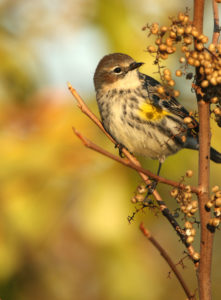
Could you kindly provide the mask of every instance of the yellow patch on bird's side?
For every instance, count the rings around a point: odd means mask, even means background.
[[[152,105],[147,103],[143,103],[140,107],[140,111],[139,113],[141,118],[148,121],[154,120],[153,121],[162,119],[164,116],[169,115],[170,115],[170,113],[166,111],[159,107],[156,107]]]

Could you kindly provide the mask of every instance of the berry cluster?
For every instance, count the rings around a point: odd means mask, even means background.
[[[197,212],[198,208],[198,201],[196,200],[192,200],[192,196],[191,189],[189,185],[186,185],[185,189],[183,190],[176,188],[172,189],[170,194],[171,194],[172,197],[176,199],[177,202],[180,206],[181,211],[188,217],[193,217],[196,212]],[[188,170],[186,173],[186,177],[192,177],[193,173],[192,170]]]
[[[148,189],[146,185],[142,183],[143,184],[140,184],[137,188],[135,192],[135,194],[132,198],[131,201],[132,203],[143,202],[146,196]]]
[[[188,244],[192,244],[194,240],[194,238],[196,234],[196,230],[197,229],[193,228],[193,224],[191,222],[187,221],[186,221],[184,225],[184,228],[185,232],[187,239],[186,237],[186,241]]]
[[[214,218],[211,218],[209,222],[209,224],[210,226],[215,228],[219,226],[221,219],[221,191],[218,186],[214,186],[212,189],[212,194],[210,199],[206,204],[206,208],[209,212],[212,208],[214,213]]]
[[[149,35],[156,35],[155,45],[150,45],[147,49],[148,52],[154,54],[156,57],[155,63],[159,64],[160,59],[167,59],[169,56],[177,51],[177,46],[180,45],[181,52],[183,53],[179,60],[181,64],[180,68],[174,74],[178,77],[185,75],[187,79],[192,79],[193,74],[187,71],[189,65],[197,68],[197,76],[195,79],[198,86],[201,87],[201,91],[206,101],[209,101],[217,106],[213,110],[217,124],[221,127],[221,44],[210,44],[207,49],[204,45],[208,43],[208,37],[203,34],[199,33],[195,27],[189,19],[188,12],[184,13],[180,12],[176,18],[171,18],[171,26],[162,26],[160,27],[158,23],[154,23],[145,27],[149,29]],[[165,94],[165,90],[175,97],[179,96],[179,91],[174,91],[175,82],[172,78],[170,69],[163,69],[163,75],[159,66],[159,70],[164,87],[159,88],[158,93]]]

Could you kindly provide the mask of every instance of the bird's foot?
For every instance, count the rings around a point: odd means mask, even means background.
[[[115,145],[115,148],[118,148],[120,157],[122,158],[126,157],[125,156],[123,152],[123,148],[125,148],[127,150],[128,150],[123,144],[119,143]]]
[[[117,147],[119,151],[119,155],[122,159],[123,158],[125,157],[122,150],[123,150],[124,146],[123,145],[119,143],[120,144],[116,144],[115,147],[116,149]]]

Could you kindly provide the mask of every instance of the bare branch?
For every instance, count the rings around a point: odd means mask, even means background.
[[[183,184],[175,181],[170,180],[160,176],[154,174],[148,170],[145,169],[137,165],[136,165],[127,159],[124,159],[109,152],[95,144],[91,141],[86,138],[74,128],[73,129],[74,133],[76,134],[86,147],[91,149],[104,155],[126,166],[144,174],[160,183],[166,184],[183,190],[185,189],[186,185]],[[191,192],[195,193],[199,193],[197,188],[192,186],[191,188]]]
[[[189,299],[193,299],[195,298],[193,294],[191,293],[184,280],[181,274],[172,260],[165,250],[151,234],[144,226],[142,222],[140,225],[140,230],[160,253],[162,257],[163,257],[174,273],[183,289]]]

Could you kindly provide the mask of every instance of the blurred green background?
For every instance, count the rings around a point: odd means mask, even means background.
[[[184,256],[184,249],[168,223],[160,216],[156,216],[150,211],[140,212],[130,225],[127,220],[127,216],[132,214],[135,209],[130,200],[140,180],[136,173],[100,155],[85,148],[72,132],[73,125],[87,137],[112,152],[117,153],[113,146],[87,118],[79,111],[73,98],[67,88],[67,81],[71,82],[93,111],[98,114],[92,80],[95,67],[102,56],[111,52],[124,52],[145,63],[141,70],[158,78],[152,57],[145,50],[151,41],[141,29],[147,22],[158,22],[168,25],[168,16],[184,11],[186,6],[192,9],[192,1],[108,0],[38,0],[0,0],[0,60],[0,114],[1,134],[0,155],[1,159],[0,178],[0,296],[1,300],[90,300],[103,300],[186,299],[184,294],[173,275],[168,279],[169,268],[156,251],[141,234],[138,228],[141,219],[177,262]],[[178,181],[187,169],[193,169],[195,177],[187,182],[197,183],[197,153],[189,150],[184,150],[177,154],[168,158],[163,166],[162,175]],[[221,265],[219,250],[221,242],[218,232],[215,241],[214,270],[213,275],[214,299],[218,299],[221,291],[219,266]],[[196,109],[194,96],[190,91],[190,82],[186,82],[177,80],[177,88],[181,90],[180,101],[189,109]],[[186,268],[182,271],[189,285],[194,289],[196,282],[193,266],[185,259]],[[169,195],[170,189],[162,185],[158,188],[171,209],[176,207],[174,201]],[[213,184],[220,184],[220,166],[211,162],[211,176]],[[212,128],[212,143],[221,151],[220,132],[213,123]],[[205,33],[212,34],[212,20],[211,9],[208,3]],[[158,162],[142,159],[143,164],[149,169],[156,172]],[[175,72],[177,63],[175,57],[167,63]]]

